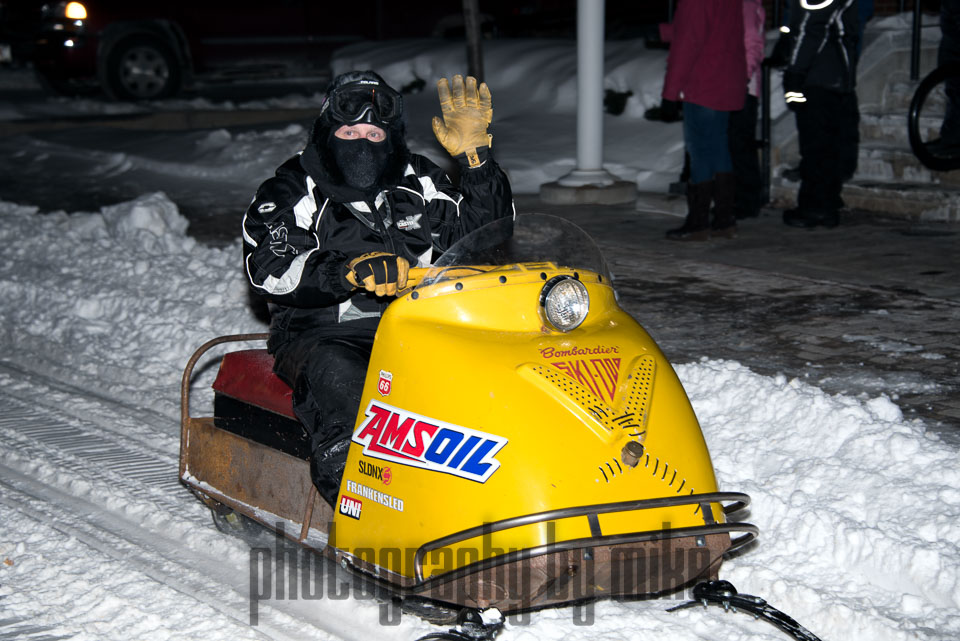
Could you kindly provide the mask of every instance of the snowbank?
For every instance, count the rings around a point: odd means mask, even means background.
[[[677,367],[703,427],[723,489],[747,492],[754,498],[749,519],[761,527],[760,541],[726,562],[721,573],[743,591],[761,595],[826,639],[864,640],[955,639],[960,635],[960,474],[955,451],[924,432],[922,423],[906,420],[885,395],[865,401],[825,393],[800,381],[760,376],[733,362],[704,361]],[[0,336],[6,361],[86,389],[154,409],[169,418],[169,431],[156,436],[176,449],[178,386],[182,366],[197,345],[218,334],[264,330],[264,320],[250,301],[240,267],[240,248],[212,249],[199,246],[185,234],[186,222],[162,192],[90,213],[38,215],[33,209],[0,202],[0,242],[5,248],[0,264]],[[592,627],[573,627],[569,608],[538,613],[526,625],[510,624],[501,639],[618,639],[649,635],[672,639],[722,638],[732,640],[782,638],[774,628],[745,616],[696,609],[668,615],[657,602],[616,603],[598,603]],[[131,606],[150,618],[147,637],[162,638],[172,628],[206,639],[231,638],[231,627],[220,633],[201,624],[205,611],[186,613],[170,591],[142,579],[118,587]],[[82,596],[84,609],[112,608],[118,592],[90,590],[91,582],[50,568],[66,555],[83,553],[84,548],[71,547],[45,561],[42,553],[29,566],[48,584],[43,595],[59,594],[65,602]],[[44,548],[51,531],[38,523],[19,523],[0,534],[0,549],[7,555]],[[9,598],[5,602],[23,616],[74,616],[61,608]],[[127,639],[132,623],[120,616],[114,625],[98,623],[97,639]],[[359,620],[376,620],[377,608],[367,602],[349,610]],[[316,602],[312,607],[334,608],[337,603]],[[116,582],[128,576],[121,566]]]

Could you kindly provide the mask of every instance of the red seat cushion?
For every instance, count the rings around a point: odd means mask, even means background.
[[[296,420],[292,405],[292,389],[273,372],[274,358],[264,349],[252,349],[227,353],[222,359],[219,371],[213,385],[215,391],[242,402],[259,407]]]

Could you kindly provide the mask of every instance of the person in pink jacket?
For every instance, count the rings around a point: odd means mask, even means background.
[[[662,99],[683,102],[684,139],[687,152],[690,156],[691,170],[687,191],[688,213],[683,226],[667,231],[667,238],[677,240],[706,240],[712,234],[730,236],[737,225],[734,210],[735,184],[727,137],[729,112],[743,109],[747,79],[742,0],[680,0],[673,23],[661,25],[661,38],[670,43]],[[710,221],[711,203],[715,204],[713,226]]]

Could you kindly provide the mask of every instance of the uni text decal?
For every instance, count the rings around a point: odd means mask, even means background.
[[[552,366],[565,373],[584,387],[588,389],[597,397],[613,403],[617,385],[621,362],[620,358],[601,357],[603,358],[577,359],[551,362]]]
[[[339,508],[339,512],[344,515],[354,519],[360,519],[362,511],[362,501],[344,494],[340,496]]]
[[[365,411],[365,418],[353,434],[352,441],[363,446],[363,455],[370,457],[428,470],[450,474],[484,484],[500,468],[500,462],[494,457],[508,442],[507,438],[459,426],[416,414],[373,400]]]

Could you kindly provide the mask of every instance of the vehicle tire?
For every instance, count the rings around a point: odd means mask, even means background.
[[[152,36],[138,36],[119,41],[110,51],[106,63],[106,92],[115,100],[151,100],[169,97],[177,93],[181,87],[182,73],[179,61],[172,48],[160,39]]]

